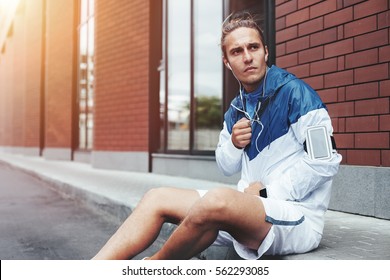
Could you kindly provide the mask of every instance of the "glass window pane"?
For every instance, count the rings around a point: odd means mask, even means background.
[[[222,69],[221,51],[219,46],[221,25],[223,12],[222,9],[222,1],[198,0],[194,2],[194,24],[195,28],[194,33],[194,72],[195,120],[194,143],[194,149],[199,150],[215,150],[218,140],[219,134],[222,124]]]
[[[80,44],[79,49],[80,53],[79,54],[79,128],[80,126],[79,135],[79,148],[85,148],[85,140],[86,142],[85,133],[85,123],[86,117],[85,115],[87,110],[86,107],[87,103],[88,85],[88,65],[87,61],[88,39],[88,32],[86,24],[81,24],[79,31],[79,40]]]
[[[86,116],[85,112],[80,112],[79,117],[79,148],[81,149],[85,149],[86,147]]]
[[[81,10],[79,30],[79,87],[78,91],[79,99],[79,149],[91,149],[93,144],[93,127],[94,85],[94,15],[93,17],[94,9],[94,0],[81,0]]]
[[[88,149],[92,149],[93,147],[93,115],[92,113],[88,113],[87,117],[87,121],[86,126],[87,131],[86,135],[87,139],[86,148]]]
[[[88,34],[87,26],[86,24],[82,24],[81,26],[80,24],[79,35],[79,40],[80,44],[79,47],[80,55],[85,56],[87,53],[88,37],[87,33]],[[83,60],[82,61],[83,63]]]
[[[88,39],[87,37],[88,43],[88,55],[91,57],[93,57],[94,53],[94,27],[95,23],[94,21],[94,17],[91,17],[88,22]]]
[[[93,114],[92,116],[94,101],[94,17],[91,17],[88,22],[88,52],[87,50],[88,55],[87,59],[88,69],[87,78],[88,90],[87,100],[88,98],[88,112],[90,113],[88,117],[88,122],[92,123],[89,130],[88,130],[91,134],[88,138],[88,148],[92,147],[91,146],[92,140]],[[90,1],[90,3],[92,2],[94,1]]]
[[[168,89],[168,149],[177,150],[189,150],[189,131],[190,109],[190,19],[191,0],[169,0],[168,3]]]
[[[164,128],[165,120],[165,69],[161,65],[164,65],[163,62],[160,66],[160,89],[159,93],[160,107],[160,141],[159,150],[162,151],[165,149],[165,132]]]
[[[89,4],[88,11],[88,15],[90,16],[94,15],[95,4],[95,0],[88,0]]]
[[[82,23],[86,22],[88,15],[88,0],[81,0],[81,10],[80,14],[81,18],[80,19],[80,23]]]

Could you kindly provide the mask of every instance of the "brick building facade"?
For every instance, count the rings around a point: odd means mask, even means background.
[[[93,149],[82,149],[78,148],[79,119],[79,70],[78,63],[80,20],[80,0],[67,1],[21,0],[9,21],[1,22],[0,47],[0,150],[53,159],[72,160],[89,162],[95,167],[182,175],[222,181],[222,175],[217,175],[213,154],[170,153],[160,149],[161,130],[159,84],[164,34],[162,25],[165,1],[123,0],[96,0],[94,6],[93,117]],[[389,80],[390,58],[390,9],[388,0],[279,0],[265,2],[274,4],[274,27],[275,43],[272,49],[276,50],[276,65],[290,71],[310,84],[321,96],[328,107],[333,122],[337,144],[345,166],[353,165],[377,167],[390,167],[390,84]]]
[[[332,0],[328,1],[294,1],[277,1],[276,14],[276,22],[277,64],[289,70],[305,80],[318,92],[326,103],[333,121],[338,147],[343,157],[343,163],[354,165],[389,166],[390,162],[389,114],[390,106],[389,100],[390,92],[389,69],[390,50],[389,41],[389,1],[383,0],[361,1],[363,0],[347,1]]]

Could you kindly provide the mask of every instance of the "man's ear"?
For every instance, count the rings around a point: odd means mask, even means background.
[[[269,53],[268,50],[267,46],[265,46],[265,62],[269,61],[268,60]]]
[[[224,56],[223,58],[223,62],[228,69],[231,70],[232,70],[232,69],[229,62],[228,61]]]

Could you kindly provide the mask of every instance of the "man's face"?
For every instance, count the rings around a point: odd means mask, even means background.
[[[241,81],[247,92],[251,92],[256,89],[266,73],[266,62],[268,58],[268,51],[261,41],[260,36],[256,30],[252,28],[240,27],[233,31],[225,37],[225,43],[226,57],[223,58],[226,66],[229,63],[236,78]]]

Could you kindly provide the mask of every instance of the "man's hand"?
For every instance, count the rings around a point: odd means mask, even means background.
[[[265,186],[260,182],[251,182],[248,187],[244,189],[244,193],[250,194],[254,195],[259,196],[259,194],[260,190],[265,188]]]
[[[252,132],[251,124],[249,120],[243,117],[236,123],[234,125],[232,129],[232,141],[235,147],[238,148],[242,149],[243,148],[250,143]]]

